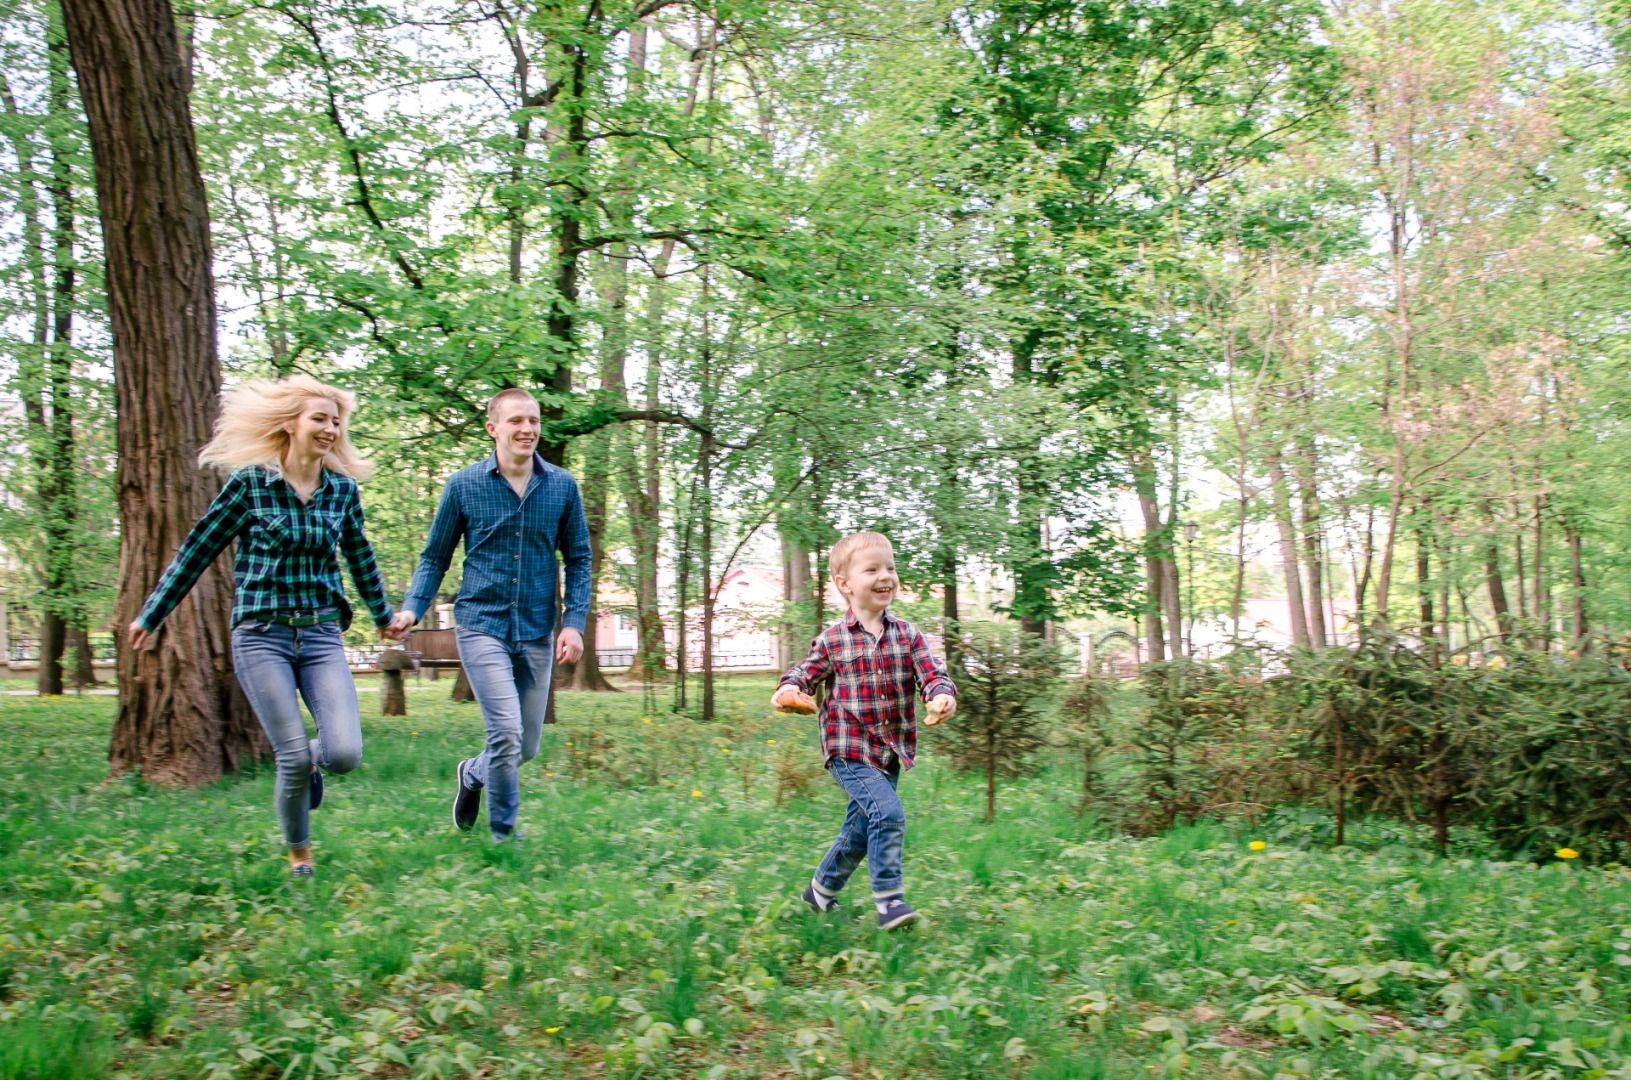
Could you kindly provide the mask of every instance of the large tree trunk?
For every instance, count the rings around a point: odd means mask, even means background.
[[[219,488],[217,479],[197,466],[197,452],[210,436],[220,391],[208,208],[188,102],[190,85],[169,0],[63,0],[62,11],[87,119],[96,172],[115,367],[121,555],[116,616],[121,627],[132,620],[169,559]],[[204,783],[267,753],[267,745],[232,674],[229,636],[233,581],[224,559],[216,561],[162,627],[156,648],[139,653],[125,646],[119,653],[119,707],[109,754],[114,774],[137,767],[151,783]]]
[[[1310,639],[1302,589],[1297,546],[1285,476],[1279,452],[1274,450],[1267,456],[1267,465],[1270,476],[1273,512],[1277,528],[1294,647],[1309,648]]]

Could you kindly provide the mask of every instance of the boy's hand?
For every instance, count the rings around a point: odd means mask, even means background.
[[[812,697],[791,684],[784,684],[777,689],[772,699],[772,705],[778,710],[809,715],[817,713],[817,705]]]
[[[927,713],[924,720],[925,726],[933,726],[948,718],[956,712],[956,699],[946,694],[939,694],[927,703]]]

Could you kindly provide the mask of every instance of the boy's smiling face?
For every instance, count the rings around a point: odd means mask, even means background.
[[[872,544],[859,549],[852,554],[845,572],[837,576],[838,587],[858,614],[880,613],[888,607],[899,587],[892,550],[887,546]]]

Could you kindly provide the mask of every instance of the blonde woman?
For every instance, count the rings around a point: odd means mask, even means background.
[[[359,457],[348,436],[348,422],[355,409],[354,395],[301,374],[276,381],[249,381],[226,392],[213,440],[199,453],[200,464],[233,470],[224,488],[185,540],[127,632],[132,647],[147,648],[164,620],[228,544],[237,539],[232,649],[237,677],[274,749],[276,760],[275,802],[294,877],[312,876],[308,813],[323,801],[322,770],[347,773],[361,761],[361,734],[357,694],[343,648],[342,632],[351,622],[351,609],[343,592],[336,550],[344,556],[354,584],[384,638],[393,617],[364,527],[357,482],[370,476],[371,466]],[[298,704],[303,697],[318,729],[310,740]]]

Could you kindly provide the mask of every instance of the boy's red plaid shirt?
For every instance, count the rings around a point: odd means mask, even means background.
[[[925,638],[913,624],[884,611],[882,635],[875,641],[851,610],[844,619],[828,628],[813,640],[809,656],[789,670],[780,682],[811,694],[815,686],[830,679],[829,691],[820,708],[821,740],[825,761],[839,758],[862,762],[884,771],[897,757],[906,769],[913,764],[916,742],[915,703],[918,688],[926,700],[943,693],[955,697],[956,690],[942,662],[933,655]]]

